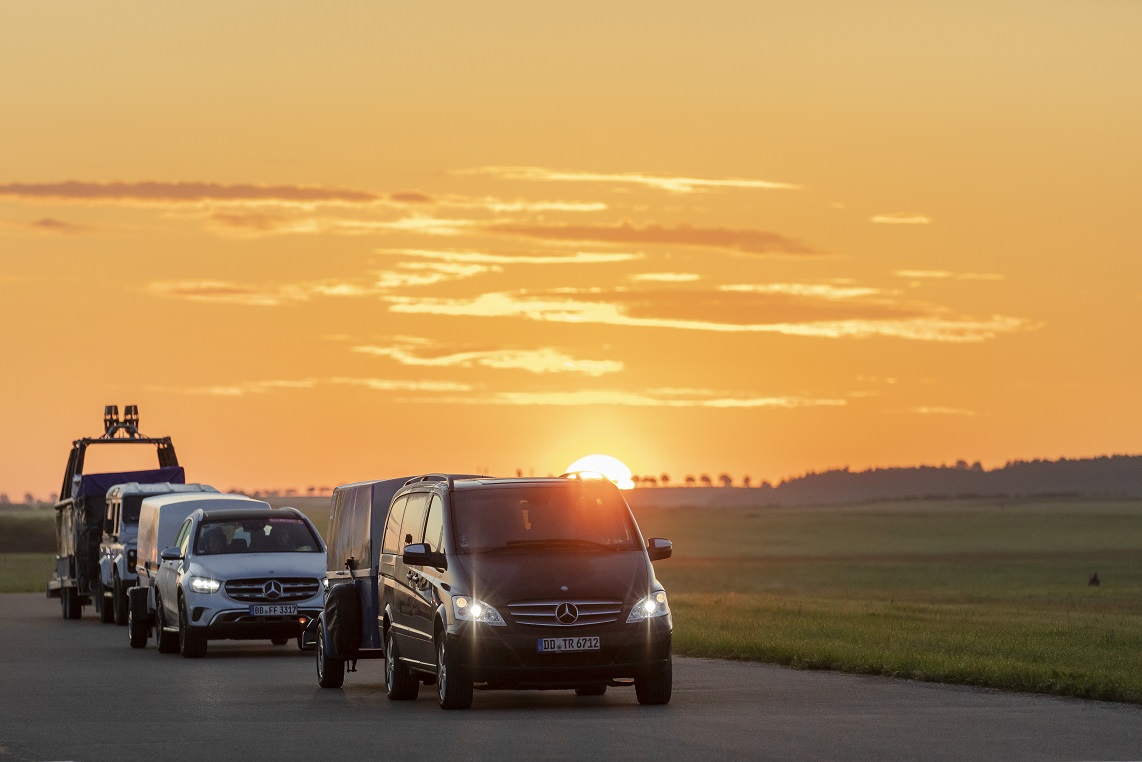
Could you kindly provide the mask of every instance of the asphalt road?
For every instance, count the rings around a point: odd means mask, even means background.
[[[876,759],[1142,759],[1142,707],[719,661],[676,658],[673,701],[666,707],[640,707],[632,689],[612,689],[602,698],[578,698],[571,692],[477,692],[472,710],[448,713],[438,709],[430,687],[413,703],[388,702],[383,691],[382,662],[364,662],[339,691],[318,688],[311,653],[259,642],[212,641],[205,660],[129,649],[125,627],[99,623],[89,608],[81,621],[63,621],[58,602],[30,594],[0,596],[4,646],[0,653],[0,760],[333,759],[795,759],[863,760]]]

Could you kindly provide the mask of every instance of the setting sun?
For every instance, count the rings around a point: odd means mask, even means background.
[[[579,472],[594,473],[600,474],[616,484],[621,489],[633,489],[632,471],[623,462],[611,456],[599,454],[590,454],[579,459],[566,468],[567,473]]]

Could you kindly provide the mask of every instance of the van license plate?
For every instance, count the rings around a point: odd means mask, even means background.
[[[543,638],[538,639],[537,651],[542,653],[555,652],[600,651],[600,638],[596,636],[589,637],[577,637]]]
[[[278,604],[274,605],[250,605],[250,614],[256,616],[268,616],[295,615],[299,612],[296,604]]]

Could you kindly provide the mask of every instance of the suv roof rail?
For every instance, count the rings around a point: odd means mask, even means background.
[[[438,473],[431,473],[411,478],[405,482],[405,486],[428,481],[442,481],[447,483],[447,487],[450,493],[454,488],[454,481],[452,476],[448,474]]]
[[[579,480],[583,480],[585,474],[589,474],[593,478],[597,477],[598,479],[608,483],[613,483],[611,479],[601,472],[587,469],[589,470],[581,470],[566,472],[562,474],[559,478],[566,478]]]

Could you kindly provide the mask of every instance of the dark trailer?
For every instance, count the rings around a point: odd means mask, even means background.
[[[99,548],[102,537],[107,491],[114,485],[128,482],[185,484],[185,473],[180,466],[170,437],[145,437],[138,431],[139,417],[137,405],[127,405],[120,421],[118,406],[106,406],[103,418],[105,432],[101,437],[76,439],[73,443],[60,492],[60,498],[55,507],[57,548],[56,568],[47,584],[47,597],[61,599],[63,618],[80,619],[83,605],[103,604],[99,563]],[[150,446],[155,448],[158,468],[149,470],[111,473],[83,474],[86,448],[94,446]]]

